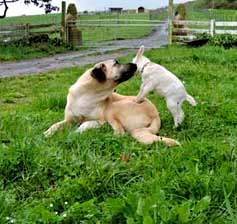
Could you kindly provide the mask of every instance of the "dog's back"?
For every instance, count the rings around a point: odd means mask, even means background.
[[[172,73],[162,66],[153,62],[150,62],[143,70],[141,74],[143,83],[150,83],[150,91],[155,90],[161,95],[165,97],[167,97],[172,94],[178,94],[178,93],[182,94],[186,94],[186,92],[183,83]]]

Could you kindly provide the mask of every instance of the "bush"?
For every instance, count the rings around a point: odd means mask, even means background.
[[[222,46],[226,48],[236,47],[237,45],[237,37],[233,35],[229,34],[217,34],[212,37],[212,36],[205,33],[200,35],[199,36],[198,34],[197,39],[204,39],[209,38],[209,45],[216,46]]]
[[[226,48],[229,48],[237,46],[237,37],[230,34],[223,34],[219,35],[214,35],[210,40],[210,44],[214,45],[215,46],[222,46]]]
[[[60,47],[65,46],[65,45],[61,39],[59,38],[48,38],[50,37],[46,34],[42,35],[38,35],[32,36],[30,38],[26,38],[24,37],[21,39],[16,40],[10,43],[8,43],[8,47],[9,45],[17,47],[21,46],[25,47],[29,46],[31,47],[35,47],[47,44],[50,48],[50,46],[56,47]]]

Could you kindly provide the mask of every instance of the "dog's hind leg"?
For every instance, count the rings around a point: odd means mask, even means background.
[[[164,142],[167,146],[175,146],[180,145],[180,143],[173,139],[165,137],[163,137],[155,135],[159,130],[160,128],[160,120],[157,116],[151,123],[149,127],[145,128],[140,128],[136,129],[131,132],[132,137],[133,137],[139,142],[143,144],[151,144],[158,141]]]
[[[172,100],[167,100],[167,107],[171,113],[172,114],[175,126],[176,127],[178,127],[183,121],[184,117],[184,113],[182,109],[182,102],[180,102]]]
[[[155,142],[164,142],[166,145],[171,147],[180,145],[181,144],[177,141],[173,139],[165,137],[158,136],[152,133],[148,130],[145,128],[141,128],[143,129],[136,129],[132,131],[131,135],[139,142],[143,144],[151,144]]]
[[[111,115],[111,116],[107,118],[108,123],[110,124],[114,131],[114,134],[117,135],[122,135],[126,132],[125,131],[120,121],[113,117],[113,115]]]

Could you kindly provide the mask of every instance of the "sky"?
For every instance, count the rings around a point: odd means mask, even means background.
[[[95,0],[66,0],[66,6],[70,3],[75,3],[78,11],[84,11],[86,10],[91,11],[95,11],[106,10],[111,7],[120,7],[124,9],[135,9],[139,7],[140,6],[142,6],[148,9],[154,9],[159,8],[165,6],[167,6],[169,0],[129,0]],[[44,9],[42,8],[37,7],[31,4],[31,6],[28,6],[24,4],[24,0],[19,0],[18,2],[12,3],[8,3],[9,8],[7,12],[7,17],[12,16],[29,15],[44,14]],[[61,7],[61,0],[52,0],[52,5]],[[174,4],[183,3],[187,1],[188,0],[173,0]],[[3,6],[0,6],[0,13],[2,16],[3,12]]]

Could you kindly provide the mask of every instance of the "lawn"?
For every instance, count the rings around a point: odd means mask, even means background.
[[[111,127],[104,125],[101,129],[90,130],[82,134],[75,133],[76,126],[58,132],[48,140],[41,134],[53,123],[62,119],[68,87],[89,67],[68,68],[39,75],[0,79],[0,223],[76,223],[145,223],[237,223],[237,168],[236,163],[237,159],[236,138],[237,134],[236,87],[237,82],[236,71],[236,49],[226,49],[208,46],[194,49],[184,47],[172,46],[172,47],[146,51],[145,55],[176,73],[179,78],[185,82],[186,88],[199,104],[192,108],[188,103],[184,103],[185,119],[180,128],[174,130],[172,118],[166,108],[164,99],[152,93],[148,97],[157,107],[161,113],[162,127],[159,135],[172,137],[181,142],[182,147],[170,148],[159,142],[148,146],[141,145],[127,134],[123,136],[114,136]],[[117,91],[125,95],[137,95],[141,81],[139,77],[134,77],[128,81],[120,85]],[[134,54],[118,60],[121,62],[130,62]]]

